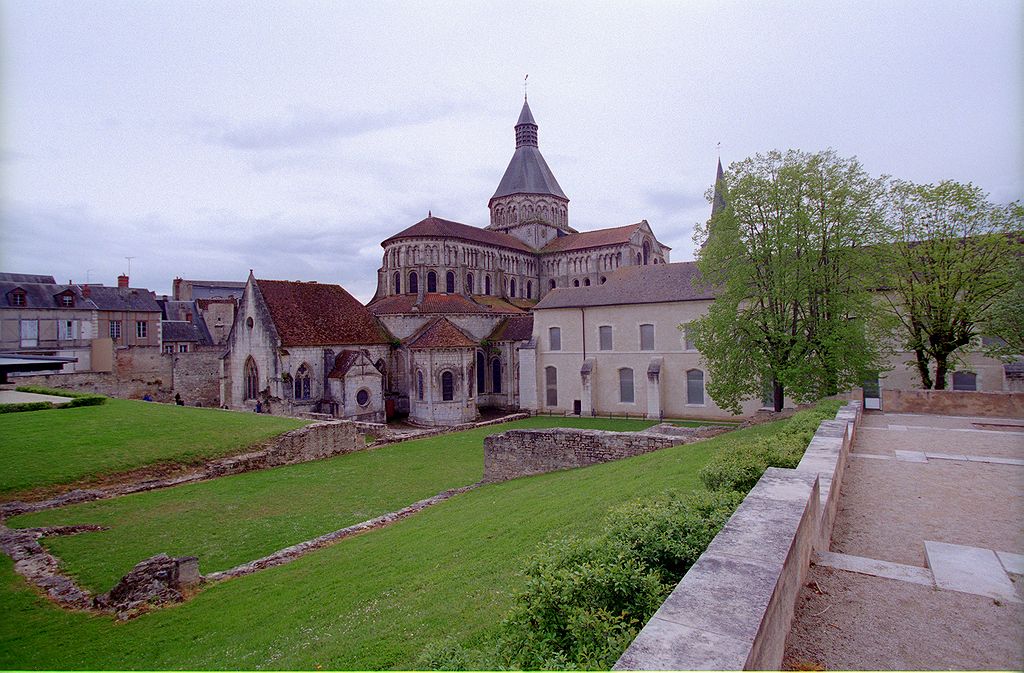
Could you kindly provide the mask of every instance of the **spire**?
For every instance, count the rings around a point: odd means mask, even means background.
[[[524,146],[538,147],[538,135],[537,137],[538,126],[534,119],[528,103],[524,95],[524,104],[520,115],[515,127],[516,143],[516,148]]]
[[[711,216],[713,218],[721,212],[725,210],[726,204],[724,194],[725,190],[724,173],[720,157],[719,156],[716,175]]]

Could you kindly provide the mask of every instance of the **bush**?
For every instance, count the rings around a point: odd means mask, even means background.
[[[18,403],[0,404],[0,414],[7,413],[14,413],[49,409],[53,408],[52,402],[43,401],[41,402],[30,402]]]
[[[57,408],[70,408],[101,405],[106,402],[108,397],[94,393],[74,391],[36,386],[19,386],[15,390],[22,392],[64,397],[71,398],[72,401]],[[53,406],[50,402],[50,407],[38,407],[41,408],[49,408]],[[31,403],[34,404],[44,404],[42,403]]]

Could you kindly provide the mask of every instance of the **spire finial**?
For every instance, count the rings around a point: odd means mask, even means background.
[[[428,218],[431,218],[432,216],[432,211],[430,210],[428,210]]]
[[[716,145],[718,156],[719,162],[721,158],[721,143],[719,140],[716,144]]]
[[[528,101],[527,100],[527,88],[528,72],[524,77],[524,102]]]

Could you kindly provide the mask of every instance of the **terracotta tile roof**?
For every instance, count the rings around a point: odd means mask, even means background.
[[[455,238],[498,247],[507,248],[531,253],[535,251],[520,240],[508,234],[488,230],[477,227],[435,217],[428,217],[385,240],[381,244],[384,248],[391,242],[404,238]]]
[[[284,346],[306,346],[352,344],[382,344],[391,342],[390,335],[377,321],[373,314],[343,288],[337,285],[306,282],[267,280],[254,280],[269,310],[274,324]]]
[[[667,302],[715,299],[713,288],[700,283],[700,274],[695,262],[676,263],[623,267],[609,274],[605,284],[590,287],[568,288],[557,288],[549,292],[536,306],[537,310],[556,308],[660,303]]]
[[[428,323],[416,333],[409,337],[405,345],[411,349],[448,348],[472,348],[477,346],[478,342],[473,339],[459,328],[445,318],[439,317]]]
[[[495,297],[475,296],[471,298],[456,294],[426,293],[422,303],[417,307],[417,295],[407,294],[382,297],[370,303],[367,308],[375,315],[404,314],[408,313],[429,314],[469,314],[522,313],[523,310]]]
[[[532,315],[527,315],[523,316],[511,316],[502,321],[492,332],[487,339],[493,342],[502,341],[525,341],[530,339],[532,335],[534,319]]]
[[[587,231],[556,238],[550,242],[540,250],[540,254],[544,254],[600,247],[627,243],[634,232],[643,225],[643,222],[617,227]]]

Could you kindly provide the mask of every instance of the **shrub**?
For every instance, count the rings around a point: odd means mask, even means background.
[[[52,402],[43,401],[41,402],[28,402],[18,403],[0,404],[0,414],[7,413],[13,413],[49,409],[53,408]]]
[[[36,386],[19,386],[15,390],[22,392],[64,397],[71,398],[71,402],[60,406],[59,408],[70,408],[101,405],[106,402],[107,397],[99,394],[88,392],[82,392]],[[39,407],[42,408],[49,408],[53,406],[51,403],[50,407]]]

